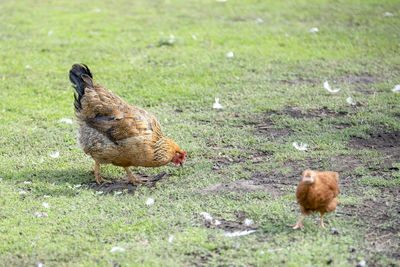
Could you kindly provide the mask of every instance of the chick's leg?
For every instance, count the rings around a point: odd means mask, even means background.
[[[323,228],[325,228],[323,220],[324,214],[325,213],[321,213],[321,217],[320,226]]]
[[[294,225],[292,225],[292,228],[295,229],[301,229],[302,231],[303,227],[302,222],[303,222],[306,216],[304,215],[302,215],[301,219]]]
[[[144,183],[148,181],[148,179],[136,179],[128,167],[124,167],[125,171],[126,171],[130,181],[131,181],[133,185],[138,185],[136,184]]]
[[[112,182],[101,177],[99,173],[100,169],[100,164],[96,161],[95,160],[94,175],[97,183],[100,184],[100,182],[111,183],[112,183]]]

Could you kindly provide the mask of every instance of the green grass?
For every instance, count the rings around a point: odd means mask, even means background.
[[[365,238],[368,228],[360,210],[364,201],[379,198],[384,190],[392,189],[391,205],[395,205],[400,183],[398,162],[393,163],[398,169],[382,169],[384,154],[373,150],[359,150],[350,145],[351,136],[367,137],[369,132],[384,129],[388,132],[400,131],[400,94],[391,93],[391,89],[400,82],[399,62],[400,6],[397,1],[344,1],[285,1],[229,0],[224,3],[214,1],[142,0],[138,1],[22,1],[2,1],[0,7],[0,178],[0,265],[18,266],[41,262],[48,266],[162,266],[216,265],[229,266],[321,266],[332,260],[335,266],[353,265],[361,259],[376,265],[400,264],[398,243],[375,251],[374,243],[386,234],[377,232],[375,239]],[[84,155],[76,141],[76,121],[72,125],[56,123],[62,118],[73,118],[73,90],[68,79],[68,72],[73,63],[85,63],[92,69],[95,80],[118,94],[129,103],[143,107],[155,114],[163,126],[163,131],[189,153],[184,170],[169,166],[154,169],[139,168],[150,176],[166,170],[169,177],[150,190],[143,186],[132,195],[99,195],[85,186],[74,188],[76,184],[88,184],[94,181],[92,160]],[[267,190],[250,192],[232,191],[209,194],[200,190],[218,183],[231,183],[250,178],[255,172],[276,173],[283,177],[306,168],[332,169],[336,164],[336,158],[358,158],[360,166],[350,166],[340,174],[344,181],[354,181],[353,186],[342,189],[338,211],[354,205],[353,216],[327,215],[327,231],[316,227],[317,215],[305,220],[305,232],[293,231],[285,225],[293,223],[301,216],[295,200],[295,182],[278,197]],[[203,210],[222,220],[236,221],[235,211],[242,211],[258,225],[256,234],[234,238],[224,237],[224,230],[207,228],[199,215]],[[331,118],[294,118],[283,111],[290,106],[307,112],[325,107],[334,112],[347,112],[346,116]],[[289,129],[291,134],[282,138],[266,138],[256,127],[268,117],[276,129]],[[107,178],[118,178],[124,175],[123,168],[108,166],[101,168]],[[336,94],[330,94],[321,86],[326,79],[342,90]],[[295,151],[291,145],[295,141],[309,143],[309,152]],[[385,223],[396,226],[400,223],[400,213],[391,212]],[[226,108],[219,113],[211,108],[216,96]],[[213,165],[222,157],[230,163],[215,170]],[[158,45],[171,35],[175,37],[174,45]],[[253,162],[254,151],[265,152],[260,162]],[[352,107],[345,101],[349,96],[362,105]],[[150,196],[156,200],[154,206],[146,207],[145,202]],[[125,252],[108,252],[115,246],[126,248]],[[48,218],[36,218],[34,213],[47,212]],[[319,27],[319,33],[309,33],[311,27]],[[329,229],[336,228],[340,234],[334,236]],[[60,158],[49,157],[56,151],[60,152]],[[231,51],[235,54],[232,59],[224,56]],[[356,82],[363,77],[369,78],[369,82]],[[170,235],[176,236],[171,244],[167,241]],[[337,124],[347,124],[346,128],[338,129]],[[388,10],[394,16],[382,16]],[[257,23],[256,18],[262,18],[264,23]],[[45,201],[51,208],[42,207]],[[383,178],[377,171],[386,173]]]

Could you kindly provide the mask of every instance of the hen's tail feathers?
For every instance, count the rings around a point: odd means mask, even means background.
[[[74,64],[71,69],[69,73],[69,78],[72,83],[73,83],[73,87],[75,88],[76,92],[74,95],[75,100],[74,102],[75,110],[77,111],[81,109],[82,107],[80,102],[82,98],[85,93],[85,88],[92,88],[94,87],[93,82],[93,78],[92,74],[87,66],[88,65],[82,64],[83,65],[78,64]]]

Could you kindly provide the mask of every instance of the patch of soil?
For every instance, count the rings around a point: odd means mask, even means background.
[[[236,220],[225,220],[217,216],[213,215],[213,220],[211,221],[205,220],[203,217],[202,220],[203,224],[208,228],[215,229],[221,229],[227,232],[241,231],[248,230],[254,230],[258,228],[258,225],[253,223],[249,225],[245,225],[245,219],[248,218],[246,212],[242,211],[235,211],[234,214],[236,216]],[[218,222],[220,223],[215,223],[216,220],[220,221]]]
[[[103,194],[110,194],[119,192],[127,194],[134,194],[135,190],[137,189],[137,185],[133,185],[129,180],[112,180],[111,179],[112,183],[103,183],[99,184],[95,183],[88,184],[87,187],[88,188],[98,192],[103,192]],[[135,174],[135,178],[142,179],[147,179],[149,180],[141,185],[151,188],[155,186],[157,182],[162,181],[165,175],[166,175],[166,171],[161,173],[152,178],[146,175],[141,175]]]
[[[288,137],[293,131],[289,128],[276,128],[273,123],[269,118],[265,118],[262,123],[256,124],[255,126],[257,133],[262,135],[268,139],[269,140],[274,140]]]
[[[359,137],[353,137],[350,142],[356,149],[374,149],[384,154],[385,154],[384,163],[382,167],[392,169],[392,163],[396,162],[400,163],[400,132],[388,132],[381,130],[377,132],[368,134],[370,135],[368,139],[364,139]]]
[[[322,109],[317,109],[306,111],[300,109],[300,108],[293,106],[288,106],[282,111],[275,112],[271,112],[271,114],[286,115],[290,116],[294,118],[302,119],[307,118],[305,119],[316,118],[334,118],[343,117],[347,115],[348,113],[344,111],[336,112],[331,110],[326,107],[320,108]]]
[[[208,264],[209,259],[213,257],[212,254],[208,253],[193,251],[195,252],[185,253],[186,256],[190,256],[192,258],[191,261],[192,266],[204,266]]]
[[[340,78],[341,81],[353,84],[368,84],[375,83],[381,80],[381,78],[377,76],[375,76],[368,74],[363,74],[357,75],[353,74],[349,74]]]
[[[221,182],[200,190],[201,193],[206,193],[215,194],[236,191],[250,192],[255,191],[266,191],[274,197],[276,197],[284,195],[296,188],[301,172],[306,169],[318,169],[322,166],[319,162],[311,160],[307,160],[309,161],[297,162],[288,161],[283,168],[275,170],[270,173],[262,172],[254,172],[249,179],[243,179],[231,182]],[[290,172],[285,171],[290,169]]]
[[[390,257],[400,259],[400,238],[398,234],[400,231],[400,187],[380,187],[381,194],[375,199],[362,201],[358,206],[348,205],[344,205],[341,209],[349,216],[356,216],[362,224],[361,227],[365,227],[367,232],[365,239],[369,245],[366,249],[371,253],[378,253],[383,252]]]
[[[364,74],[358,75],[351,74],[344,76],[339,80],[346,83],[355,84],[356,86],[356,90],[362,93],[367,94],[373,94],[376,92],[367,85],[369,85],[380,81],[381,79],[380,77],[371,75],[369,74]]]
[[[296,74],[296,77],[291,78],[293,79],[288,78],[288,79],[277,80],[276,83],[281,83],[291,85],[296,85],[307,84],[313,86],[315,86],[321,83],[322,82],[316,79],[304,78],[301,76],[297,76]]]

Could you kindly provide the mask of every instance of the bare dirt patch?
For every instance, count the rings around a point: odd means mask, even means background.
[[[341,81],[353,84],[370,84],[375,83],[381,80],[381,78],[377,76],[374,76],[370,74],[361,74],[357,75],[353,74],[349,74],[340,78]]]
[[[216,229],[221,229],[227,232],[241,231],[248,230],[254,230],[258,228],[257,224],[252,223],[249,225],[245,225],[245,220],[248,219],[247,214],[246,212],[237,210],[237,211],[234,212],[235,217],[236,215],[236,220],[226,220],[219,217],[220,216],[213,215],[213,219],[212,221],[206,220],[203,218],[201,219],[203,223],[207,228]],[[215,220],[218,220],[218,223],[215,223]]]
[[[343,117],[347,115],[348,113],[344,111],[336,112],[331,110],[326,107],[319,109],[310,110],[306,111],[294,106],[289,106],[287,107],[281,111],[275,112],[271,112],[271,114],[286,115],[287,115],[294,118],[300,119],[321,118],[334,118]]]
[[[355,85],[356,90],[364,94],[372,94],[376,92],[372,89],[371,89],[370,85],[379,82],[383,78],[376,76],[375,76],[368,74],[362,74],[358,75],[352,74],[348,74],[348,75],[341,77],[340,80],[342,82],[351,84]]]
[[[256,131],[256,133],[261,135],[265,137],[269,140],[275,140],[288,137],[293,131],[289,128],[275,128],[277,127],[273,125],[275,124],[268,118],[265,118],[262,122],[255,125]]]
[[[348,216],[356,216],[361,223],[360,227],[365,227],[367,233],[365,239],[369,245],[365,249],[371,253],[380,253],[382,252],[391,257],[400,259],[400,238],[398,234],[400,231],[400,187],[380,187],[379,190],[381,191],[380,195],[372,200],[362,200],[359,205],[345,205],[341,208]]]
[[[87,188],[91,189],[98,192],[102,192],[104,194],[116,194],[120,193],[129,194],[134,194],[138,186],[133,184],[127,180],[112,180],[111,179],[112,183],[100,183],[102,184],[92,183],[87,185]],[[147,179],[149,180],[141,185],[150,188],[155,187],[156,183],[166,178],[166,172],[162,172],[154,177],[150,177],[146,175],[141,175],[135,174],[135,177],[139,179]]]
[[[255,191],[267,191],[270,195],[275,197],[284,195],[293,190],[297,185],[301,173],[304,169],[317,168],[321,167],[322,165],[316,161],[312,160],[305,160],[307,161],[298,162],[288,161],[283,168],[279,168],[269,173],[265,172],[253,172],[249,179],[242,179],[235,181],[230,181],[218,183],[206,188],[200,190],[201,193],[209,193],[211,194],[226,193],[234,191],[250,192]]]
[[[377,132],[369,134],[369,138],[365,139],[358,137],[353,137],[351,140],[351,144],[357,149],[373,149],[385,154],[384,161],[384,165],[381,167],[388,168],[393,168],[392,163],[396,162],[400,164],[400,132],[388,132],[384,130],[380,130]]]

